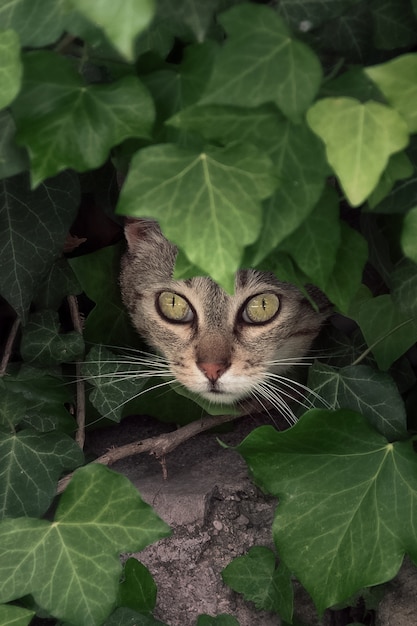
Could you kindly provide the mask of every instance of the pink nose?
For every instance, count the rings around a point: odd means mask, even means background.
[[[216,382],[228,368],[229,364],[222,362],[217,363],[207,362],[200,362],[196,364],[199,368],[211,382]]]

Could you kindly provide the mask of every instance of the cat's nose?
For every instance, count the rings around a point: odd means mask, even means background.
[[[228,368],[231,364],[224,362],[197,362],[198,367],[212,383],[216,382]]]

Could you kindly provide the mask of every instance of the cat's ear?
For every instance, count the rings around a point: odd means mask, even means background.
[[[146,242],[155,244],[166,240],[162,233],[158,224],[156,221],[149,219],[142,218],[138,219],[127,217],[126,216],[124,226],[124,231],[129,251],[131,252],[135,252],[139,246],[144,244]]]

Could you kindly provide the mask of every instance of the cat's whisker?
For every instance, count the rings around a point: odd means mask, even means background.
[[[295,415],[287,403],[280,394],[276,394],[272,388],[268,385],[263,382],[256,383],[255,390],[276,409],[280,411],[290,425],[294,425],[297,421],[297,419]]]
[[[333,408],[325,399],[312,389],[298,381],[289,378],[272,372],[267,372],[267,378],[279,383],[283,386],[293,391],[294,393],[298,394],[302,392],[308,396],[313,396],[313,398],[329,409]],[[310,404],[307,406],[297,398],[292,398],[305,408],[313,408],[315,405],[313,401],[304,395],[304,400]]]

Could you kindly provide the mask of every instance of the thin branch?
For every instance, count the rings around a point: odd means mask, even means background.
[[[84,382],[81,371],[81,361],[76,361],[75,367],[76,371],[76,412],[77,430],[75,440],[82,449],[83,449],[85,441],[85,389]],[[82,335],[83,330],[76,296],[70,295],[67,298],[74,330]]]
[[[170,433],[167,433],[159,436],[137,441],[109,450],[104,454],[93,461],[93,463],[99,463],[108,466],[121,459],[138,454],[147,452],[162,460],[167,454],[186,441],[198,434],[218,426],[236,420],[244,414],[234,415],[206,416],[200,420],[193,422]],[[57,494],[63,493],[73,475],[73,472],[59,481],[57,488]]]
[[[20,326],[20,319],[17,317],[14,321],[7,339],[3,356],[2,357],[0,365],[0,377],[4,376],[9,360],[11,356],[14,342],[16,338],[17,333]]]

